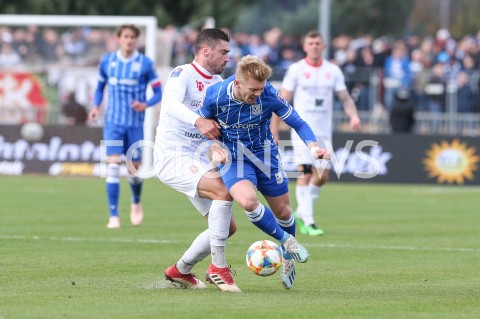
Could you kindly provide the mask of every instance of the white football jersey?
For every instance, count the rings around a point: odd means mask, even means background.
[[[197,63],[193,61],[191,64],[187,64],[176,67],[170,74],[163,91],[162,104],[172,100],[181,102],[191,110],[196,112],[203,104],[207,88],[223,79],[218,75],[212,75]],[[175,147],[180,146],[195,151],[196,147],[206,140],[205,138],[196,127],[189,123],[180,121],[170,116],[166,111],[166,106],[161,108],[159,124],[156,131],[155,148],[164,149],[167,147]]]
[[[333,112],[334,92],[346,90],[345,80],[342,72],[338,66],[324,59],[318,66],[309,64],[305,58],[290,66],[283,80],[282,88],[293,92],[293,106],[300,116],[303,119],[309,124],[316,136],[322,136],[327,139],[331,139],[332,131],[332,120]]]

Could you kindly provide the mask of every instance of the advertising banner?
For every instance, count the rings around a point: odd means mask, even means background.
[[[333,137],[333,144],[330,150],[333,155],[329,165],[331,182],[422,183],[456,185],[480,185],[480,140],[476,138],[453,136],[390,135],[374,134],[350,134],[336,133]],[[0,175],[45,174],[56,176],[101,176],[101,152],[102,128],[95,128],[79,126],[44,126],[41,138],[35,141],[25,139],[20,125],[0,125]],[[297,164],[288,143],[289,132],[281,132],[280,140],[287,143],[280,143],[283,165],[291,178],[295,173]],[[122,175],[127,175],[126,168],[122,167]]]

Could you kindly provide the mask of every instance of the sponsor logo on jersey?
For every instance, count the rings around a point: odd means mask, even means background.
[[[178,77],[183,70],[182,68],[177,68],[175,69],[171,72],[170,77]]]
[[[205,139],[205,138],[202,134],[198,133],[188,132],[184,132],[184,136],[188,138],[197,139]]]
[[[331,74],[328,72],[326,74],[325,72],[325,77],[328,81],[331,77]]]
[[[108,79],[108,83],[113,86],[119,85],[136,86],[138,85],[138,80],[134,79],[130,79],[126,78],[119,79],[112,77]]]
[[[191,106],[195,108],[196,109],[200,108],[203,104],[203,100],[192,100],[191,102]]]
[[[261,115],[262,113],[262,108],[261,104],[255,104],[251,105],[251,114],[256,115]]]
[[[311,77],[311,73],[309,72],[304,72],[304,76],[307,80],[308,79]]]
[[[225,129],[231,128],[236,129],[249,129],[258,128],[260,124],[256,123],[237,123],[230,125],[226,124],[226,123],[219,119],[218,120],[218,121],[222,128]]]
[[[222,112],[225,112],[226,111],[226,107],[221,107]]]
[[[236,123],[226,127],[237,129],[249,129],[258,128],[259,126],[259,124],[257,123]]]
[[[280,102],[286,106],[288,106],[288,102],[287,101],[280,92],[277,91],[277,98]]]
[[[204,88],[204,84],[200,81],[196,80],[197,89],[201,92],[201,90],[202,92]]]

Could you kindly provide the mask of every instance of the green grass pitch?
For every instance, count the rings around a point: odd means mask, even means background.
[[[1,176],[0,184],[0,319],[43,318],[203,318],[207,319],[224,318],[366,318],[480,318],[480,187],[356,184],[329,183],[323,190],[316,208],[317,223],[327,232],[323,237],[296,236],[310,251],[310,260],[305,264],[297,264],[297,282],[291,291],[283,290],[278,273],[270,277],[257,277],[245,265],[246,248],[254,241],[269,238],[253,226],[237,205],[234,214],[239,227],[237,233],[229,240],[227,248],[228,260],[237,274],[236,283],[243,290],[243,294],[223,294],[210,284],[204,292],[164,288],[163,271],[178,259],[196,235],[206,228],[206,223],[184,197],[154,179],[145,180],[143,199],[146,215],[143,225],[136,227],[130,226],[128,215],[130,191],[127,181],[122,181],[121,204],[122,229],[106,230],[107,216],[104,180],[91,178],[55,178],[34,176],[14,177]],[[201,279],[210,261],[205,260],[194,268]],[[295,202],[292,187],[291,201]]]

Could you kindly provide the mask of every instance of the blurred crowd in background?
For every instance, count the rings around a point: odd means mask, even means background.
[[[328,46],[328,59],[340,66],[344,73],[349,90],[360,111],[371,112],[380,107],[383,112],[390,113],[400,92],[408,91],[408,97],[417,112],[427,112],[434,115],[447,112],[464,113],[480,113],[479,89],[480,83],[480,31],[476,34],[469,34],[457,39],[452,37],[447,29],[440,29],[437,33],[425,36],[410,34],[402,38],[394,39],[384,36],[374,38],[368,34],[358,37],[343,35],[332,38]],[[116,47],[116,40],[113,29],[87,28],[67,28],[63,30],[56,28],[30,26],[22,28],[0,27],[0,69],[33,70],[54,64],[72,67],[96,67],[102,55],[107,51],[113,51]],[[274,69],[273,81],[281,81],[286,70],[290,64],[304,57],[300,38],[285,34],[278,28],[273,28],[260,35],[227,31],[231,36],[231,58],[226,70],[226,75],[233,72],[236,62],[243,56],[249,54],[261,57]],[[168,27],[159,31],[157,66],[161,67],[174,66],[191,62],[194,55],[194,43],[198,31],[190,28],[180,28]],[[145,42],[141,38],[139,42],[144,46]]]

